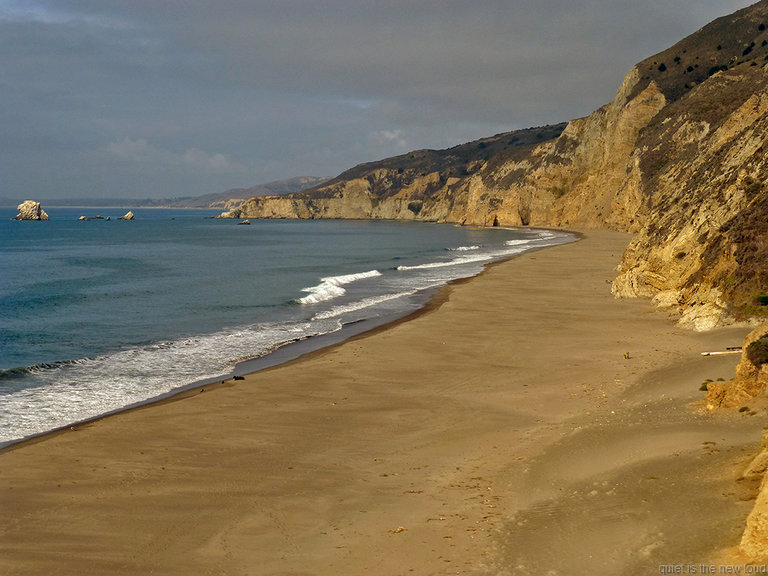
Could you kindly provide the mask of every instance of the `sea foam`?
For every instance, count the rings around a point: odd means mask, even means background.
[[[321,278],[321,282],[315,286],[304,288],[301,290],[309,294],[296,300],[301,304],[315,304],[343,296],[346,292],[343,286],[363,279],[381,276],[381,273],[377,270],[371,270],[371,271]]]
[[[343,305],[336,306],[326,311],[316,314],[312,320],[324,320],[338,317],[342,315],[366,309],[393,300],[410,296],[416,293],[416,289],[411,291],[401,292],[374,297],[366,298],[362,300]]]
[[[189,383],[220,377],[230,372],[238,362],[267,354],[288,343],[341,329],[339,321],[318,319],[307,322],[266,323],[138,347],[99,356],[46,365],[38,365],[27,369],[28,387],[20,390],[9,387],[1,394],[3,410],[0,416],[0,444],[95,417],[160,396]]]
[[[461,246],[453,248],[449,248],[446,250],[453,251],[459,251],[457,252],[470,251],[479,250],[481,247],[478,245],[473,245],[469,246]]]

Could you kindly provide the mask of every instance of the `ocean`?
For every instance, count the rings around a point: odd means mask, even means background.
[[[278,350],[284,356],[293,343],[321,342],[331,334],[342,340],[346,335],[402,317],[424,305],[435,289],[455,279],[477,275],[487,263],[533,249],[575,240],[567,233],[529,229],[481,229],[443,224],[382,221],[281,220],[253,221],[250,226],[212,218],[218,211],[139,209],[133,222],[116,220],[126,210],[49,208],[49,222],[14,222],[15,209],[0,209],[0,446],[156,399],[197,383],[229,377],[259,367],[252,362]],[[79,215],[106,217],[80,222]]]

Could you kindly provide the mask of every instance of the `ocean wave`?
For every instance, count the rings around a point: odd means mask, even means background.
[[[567,234],[560,235],[546,231],[538,234],[531,238],[515,239],[504,241],[504,247],[482,251],[480,246],[468,246],[449,249],[450,251],[467,252],[473,253],[459,256],[451,260],[436,261],[413,265],[402,265],[394,268],[399,271],[424,270],[457,266],[468,264],[486,262],[518,254],[525,251],[541,242],[547,243],[557,238],[569,238]]]
[[[471,251],[478,250],[482,247],[478,245],[473,245],[471,246],[461,246],[453,248],[449,248],[446,250],[451,251],[457,251],[461,252],[466,251]]]
[[[17,367],[13,368],[0,370],[0,380],[10,379],[14,379],[26,377],[30,372],[30,367]]]
[[[346,291],[343,286],[359,280],[380,276],[382,274],[377,270],[371,270],[371,271],[321,278],[321,282],[315,286],[304,288],[301,290],[309,295],[295,300],[301,304],[314,304],[330,300],[344,295]]]
[[[495,254],[491,252],[468,256],[463,256],[447,261],[438,261],[415,265],[402,265],[395,268],[399,271],[419,270],[439,268],[449,267],[478,262],[487,261],[495,257]]]
[[[3,410],[0,414],[0,444],[106,414],[162,395],[189,384],[203,380],[217,378],[231,372],[237,362],[265,355],[288,343],[338,330],[341,326],[337,319],[264,324],[133,348],[95,357],[3,371],[7,378],[22,377],[27,381],[24,389],[9,390],[2,398]]]
[[[366,298],[359,301],[343,305],[336,306],[326,311],[320,312],[313,317],[313,320],[324,320],[338,317],[342,315],[371,307],[389,301],[409,296],[415,294],[416,290],[408,291]]]

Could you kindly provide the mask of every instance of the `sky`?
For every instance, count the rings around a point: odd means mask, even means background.
[[[424,148],[440,149],[509,130],[554,123],[584,116],[612,99],[622,79],[635,63],[664,49],[718,17],[754,3],[749,0],[53,0],[0,0],[0,198],[167,198],[198,195],[303,175],[334,176],[357,164]]]

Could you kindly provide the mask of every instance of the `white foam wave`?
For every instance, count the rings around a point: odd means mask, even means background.
[[[474,253],[460,256],[451,260],[430,262],[416,265],[402,265],[395,268],[400,271],[433,269],[457,266],[467,264],[485,262],[514,255],[522,252],[529,248],[539,245],[538,242],[547,242],[560,237],[565,238],[569,235],[560,235],[545,231],[532,238],[515,239],[504,241],[504,248],[477,252],[482,248],[478,246],[471,246],[455,248],[450,250],[464,252],[470,251]]]
[[[409,266],[405,265],[398,266],[396,269],[400,271],[417,270],[439,268],[449,267],[490,260],[494,257],[494,253],[485,253],[468,256],[463,256],[447,261],[439,261]]]
[[[301,304],[314,304],[336,298],[345,294],[346,290],[342,286],[346,285],[359,280],[373,277],[382,276],[378,269],[365,272],[321,278],[320,284],[312,287],[303,288],[302,291],[309,295],[296,300]]]
[[[340,329],[341,325],[337,320],[324,321],[263,324],[212,334],[159,343],[92,358],[81,359],[48,368],[38,367],[30,372],[30,387],[3,396],[3,410],[0,414],[0,443],[8,442],[102,415],[156,397],[193,382],[218,377],[231,371],[237,362],[263,355],[287,343]]]
[[[413,295],[416,290],[409,291],[367,298],[362,300],[344,305],[335,306],[329,310],[316,314],[312,320],[324,320],[338,317],[344,314],[353,312],[374,306],[389,301]]]

